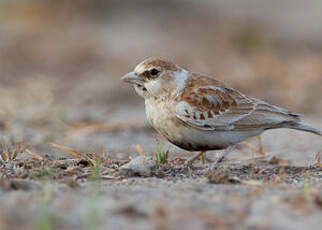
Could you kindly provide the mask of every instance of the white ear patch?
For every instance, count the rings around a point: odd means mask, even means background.
[[[151,94],[155,95],[159,94],[158,93],[162,88],[162,86],[159,80],[149,80],[148,82],[144,83],[145,86]]]
[[[175,84],[176,88],[179,93],[183,91],[186,85],[186,80],[187,80],[189,76],[189,72],[183,69],[179,72],[177,72],[174,74],[175,80]]]

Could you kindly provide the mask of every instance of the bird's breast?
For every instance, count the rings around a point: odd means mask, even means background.
[[[164,100],[147,99],[145,102],[146,110],[146,114],[148,122],[156,129],[163,132],[167,129],[171,128],[173,126],[172,121],[173,120],[175,115],[173,111],[172,111],[168,101]]]

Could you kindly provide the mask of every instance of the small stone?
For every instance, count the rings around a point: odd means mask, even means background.
[[[206,178],[207,178],[209,183],[214,184],[234,184],[239,182],[235,180],[231,177],[229,172],[225,170],[215,170],[213,171],[209,171],[205,173]]]
[[[154,160],[151,159],[153,158],[147,157],[139,156],[135,158],[128,163],[124,165],[119,168],[121,174],[125,174],[129,176],[151,176],[152,172],[152,167],[156,164]]]

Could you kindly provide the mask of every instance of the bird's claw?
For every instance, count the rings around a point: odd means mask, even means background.
[[[187,160],[183,165],[183,168],[188,168],[188,169],[193,167],[193,165],[191,161]]]

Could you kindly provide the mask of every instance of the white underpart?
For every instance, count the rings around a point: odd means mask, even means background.
[[[174,74],[175,78],[175,85],[178,93],[184,92],[183,91],[186,85],[186,80],[187,80],[189,76],[189,72],[183,69],[179,72],[177,72]]]

